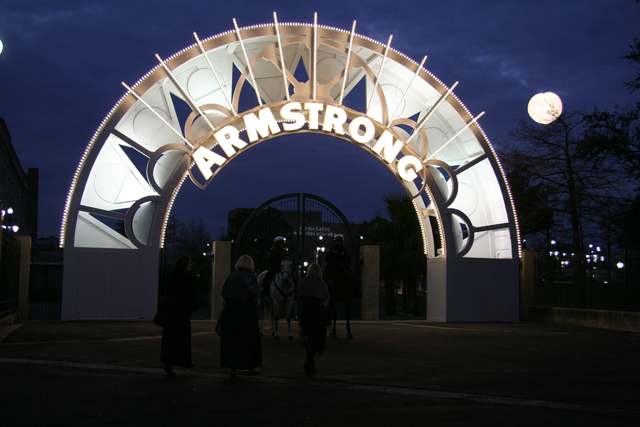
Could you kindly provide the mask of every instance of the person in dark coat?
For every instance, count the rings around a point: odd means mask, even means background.
[[[262,282],[263,287],[261,293],[261,298],[268,298],[270,294],[270,289],[271,283],[277,272],[279,272],[283,258],[287,253],[285,246],[285,239],[278,235],[274,240],[272,247],[269,252],[268,257],[268,264],[269,266],[266,274]]]
[[[259,324],[257,306],[257,302],[259,295],[259,287],[255,276],[253,259],[247,255],[243,255],[238,260],[235,266],[236,270],[226,280],[222,289],[222,293],[225,303],[221,319],[221,367],[231,368],[231,378],[235,379],[237,375],[236,369],[244,369],[247,374],[255,374],[259,372],[258,368],[262,363],[262,349],[259,331]]]
[[[315,355],[321,355],[325,349],[326,343],[326,330],[328,322],[328,316],[327,307],[329,306],[330,298],[329,290],[327,285],[322,279],[322,272],[321,268],[317,263],[313,263],[309,267],[306,278],[303,278],[298,284],[299,321],[300,329],[306,338],[306,359],[303,366],[307,375],[311,375],[316,372],[315,363]]]
[[[196,285],[196,275],[191,272],[192,263],[190,257],[185,255],[178,258],[175,262],[166,283],[166,291],[162,308],[165,318],[162,334],[160,362],[165,364],[165,373],[169,376],[176,376],[172,369],[173,365],[179,365],[187,369],[193,368],[191,348],[191,313],[198,308],[198,297]]]

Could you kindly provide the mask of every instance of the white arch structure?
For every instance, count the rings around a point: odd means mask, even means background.
[[[188,178],[203,190],[229,161],[264,140],[290,133],[308,132],[339,137],[373,155],[393,173],[412,197],[423,230],[424,249],[428,257],[428,319],[438,321],[518,321],[519,238],[514,209],[499,161],[476,119],[448,87],[419,64],[391,48],[391,36],[385,45],[355,33],[355,21],[351,32],[319,25],[315,16],[313,24],[278,23],[276,13],[271,24],[239,28],[234,20],[234,30],[202,40],[195,35],[195,43],[165,60],[158,57],[158,65],[127,90],[96,131],[77,169],[66,203],[61,234],[65,255],[62,319],[151,319],[156,309],[159,249],[163,246],[164,227],[176,195]],[[189,106],[191,113],[182,127],[179,115],[180,104]],[[113,221],[123,221],[126,236],[113,229]],[[442,249],[435,251],[434,235],[441,235]],[[431,228],[429,217],[437,217],[438,231]]]

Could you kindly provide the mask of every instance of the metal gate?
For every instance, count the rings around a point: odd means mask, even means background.
[[[318,196],[306,193],[292,193],[276,197],[264,203],[256,209],[237,212],[236,215],[246,216],[233,243],[233,263],[243,254],[250,255],[254,260],[257,272],[266,270],[268,266],[268,253],[276,236],[283,236],[286,240],[286,246],[294,262],[298,277],[304,277],[308,265],[317,261],[324,269],[324,254],[333,243],[334,235],[341,234],[344,238],[344,245],[349,251],[353,261],[351,267],[360,282],[359,244],[360,236],[355,234],[352,226],[340,210],[328,201]],[[359,309],[354,307],[355,313],[354,318],[359,317]]]

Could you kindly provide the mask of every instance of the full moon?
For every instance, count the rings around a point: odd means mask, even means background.
[[[3,44],[1,39],[0,41],[0,54],[2,53],[3,49]]]
[[[555,93],[549,92],[544,93],[539,93],[533,96],[529,102],[528,107],[528,112],[531,118],[538,123],[543,124],[549,124],[556,120],[562,111],[562,103],[559,97]]]

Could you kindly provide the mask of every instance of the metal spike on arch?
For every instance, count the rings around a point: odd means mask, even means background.
[[[391,48],[391,36],[385,45],[355,32],[355,21],[350,31],[320,25],[315,14],[313,24],[280,23],[274,12],[273,23],[242,28],[233,19],[233,30],[201,40],[194,32],[196,43],[168,58],[158,58],[159,64],[131,86],[123,83],[127,92],[109,113],[91,140],[75,174],[66,204],[61,233],[65,254],[63,318],[148,318],[154,314],[157,273],[157,252],[163,246],[164,229],[175,199],[183,185],[196,185],[204,191],[226,165],[262,141],[286,134],[313,133],[339,138],[379,160],[402,184],[414,202],[428,259],[429,319],[445,321],[518,320],[518,267],[520,252],[517,222],[506,179],[493,149],[477,121],[484,113],[472,115],[450,88],[423,67],[426,57],[419,64]],[[174,100],[184,101],[192,110],[182,130]],[[146,175],[139,172],[129,156],[132,149],[147,159]],[[150,263],[144,278],[133,282],[127,268],[138,268],[142,261]],[[242,90],[253,91],[255,104],[249,106],[239,103]],[[118,306],[97,296],[106,293],[105,287],[122,302]],[[90,315],[78,316],[89,298],[94,306]],[[125,236],[109,225],[116,220],[124,221]],[[363,93],[352,89],[364,84],[365,99],[357,99]],[[108,267],[110,262],[126,267],[124,271]],[[135,302],[144,297],[154,301],[142,304]],[[366,105],[366,111],[359,111],[359,105]]]

